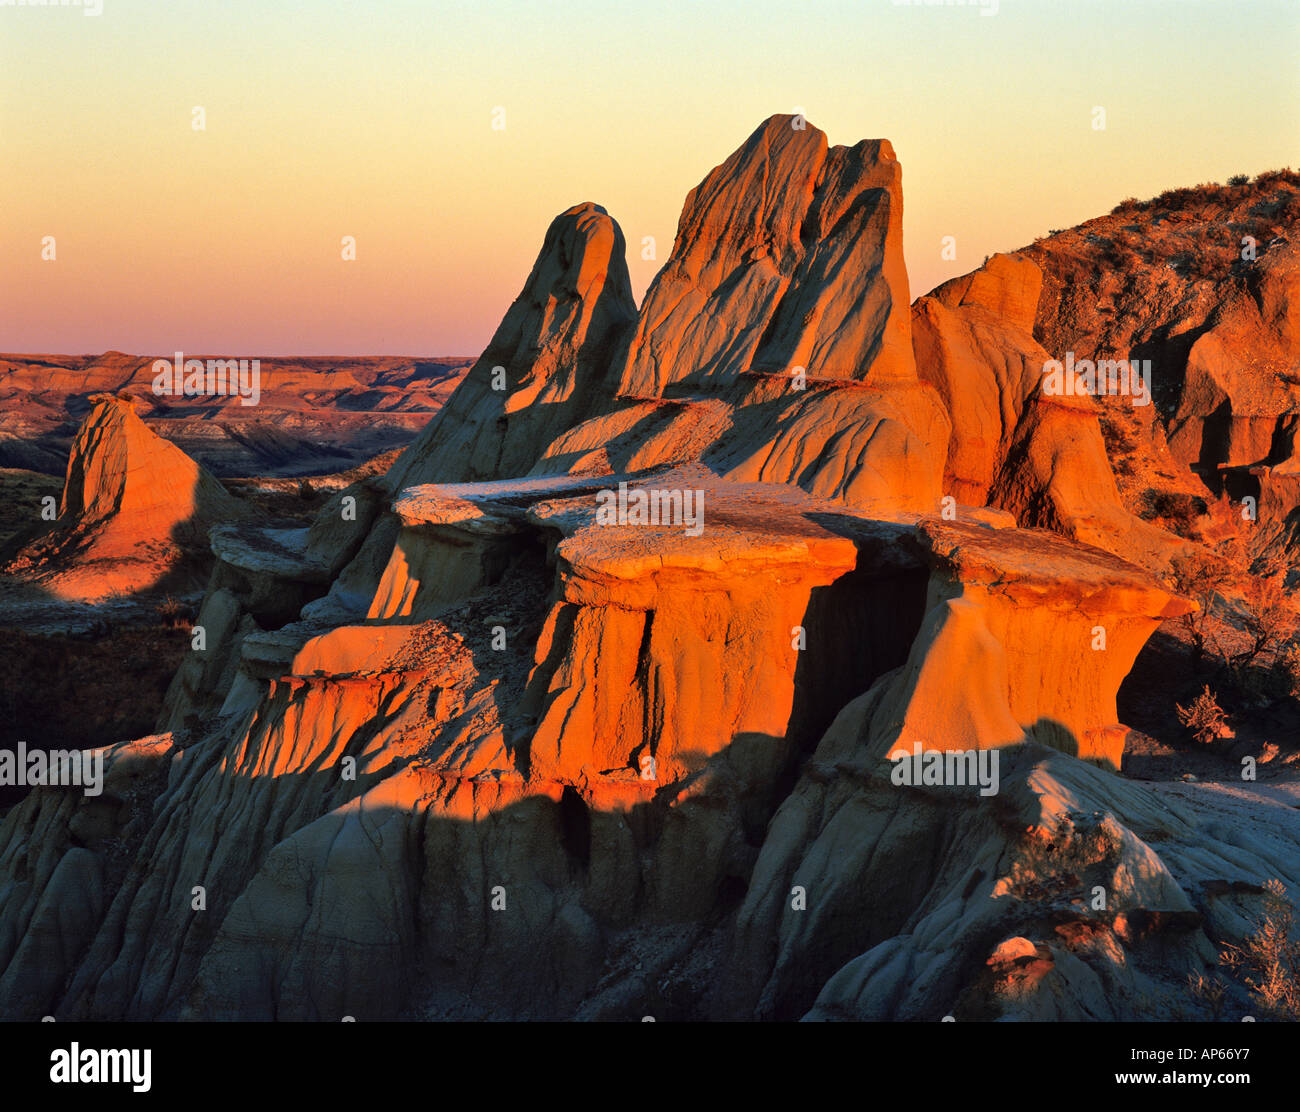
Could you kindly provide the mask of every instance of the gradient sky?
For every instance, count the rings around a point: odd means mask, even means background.
[[[623,226],[637,299],[668,256],[684,195],[770,114],[799,109],[835,143],[889,137],[903,165],[905,246],[913,297],[1043,233],[1104,213],[1120,200],[1300,161],[1300,2],[1286,0],[1002,0],[994,17],[971,7],[902,6],[887,0],[436,2],[429,0],[102,0],[103,9],[0,7],[0,351],[271,354],[477,354],[522,286],[551,218],[581,200],[601,203]],[[342,236],[357,237],[357,261],[341,261]],[[43,235],[56,236],[57,261],[41,261]],[[942,236],[957,237],[957,260],[941,259]],[[192,106],[206,108],[207,131],[191,129]],[[641,259],[642,237],[656,237],[657,260]],[[1092,128],[1093,106],[1106,107],[1106,130]],[[505,107],[505,131],[490,127],[495,107]]]

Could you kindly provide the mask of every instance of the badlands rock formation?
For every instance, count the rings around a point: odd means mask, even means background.
[[[448,403],[393,469],[393,487],[398,490],[418,471],[435,473],[449,481],[486,479],[526,473],[541,446],[578,421],[588,403],[592,384],[600,379],[623,332],[636,317],[621,231],[601,206],[588,203],[574,207],[557,217],[547,232],[540,255],[521,292],[486,349]]]
[[[5,570],[37,584],[56,597],[92,601],[116,594],[182,585],[196,573],[188,563],[207,564],[207,532],[215,524],[249,517],[250,510],[231,495],[210,474],[179,449],[151,432],[140,419],[130,396],[97,395],[73,443],[57,517],[51,530],[28,545]]]
[[[1300,174],[1278,170],[1244,184],[1173,190],[1147,202],[1125,201],[1109,215],[1045,238],[1007,257],[995,256],[979,271],[956,282],[984,286],[1013,267],[1041,274],[1041,290],[1018,319],[1053,359],[1149,359],[1154,405],[1135,406],[1123,396],[1100,396],[1094,402],[1105,425],[1109,455],[1125,463],[1121,495],[1127,510],[1138,510],[1149,491],[1198,495],[1224,493],[1238,503],[1247,495],[1258,500],[1258,545],[1276,539],[1300,503],[1300,488],[1290,476],[1297,466],[1294,447],[1295,413],[1300,401],[1300,251],[1294,229],[1300,210]],[[1132,545],[1102,545],[1138,560],[1151,541],[1142,537]],[[925,315],[927,299],[920,299],[913,315]]]
[[[958,501],[993,505],[1011,512],[1021,526],[1049,529],[1151,567],[1161,567],[1182,547],[1177,539],[1141,520],[1122,506],[1100,427],[1097,404],[1091,396],[1045,394],[1043,386],[1045,364],[1055,358],[1034,339],[1033,327],[1044,278],[1033,260],[998,254],[977,271],[944,284],[912,306],[918,366],[944,399],[954,425],[945,470],[945,490]]]
[[[629,295],[619,227],[599,206],[579,205],[555,219],[520,297],[448,406],[388,472],[339,491],[307,530],[228,523],[211,531],[215,566],[199,619],[207,640],[176,675],[154,737],[111,745],[103,796],[39,789],[0,821],[0,1013],[105,1019],[553,1017],[604,1018],[1160,1018],[1198,1012],[1186,978],[1213,965],[1216,942],[1242,936],[1267,878],[1298,883],[1300,826],[1291,807],[1229,823],[1197,803],[1117,776],[1125,737],[1115,693],[1150,633],[1191,606],[1124,555],[1153,563],[1181,543],[1122,507],[1092,401],[1042,396],[1044,270],[1030,259],[1002,258],[910,307],[902,262],[900,168],[885,140],[835,148],[795,117],[773,117],[689,195],[672,255],[637,312]]]
[[[325,358],[259,358],[259,391],[257,405],[243,405],[238,394],[154,395],[155,357],[111,351],[92,356],[0,355],[0,466],[62,475],[73,438],[96,393],[129,393],[137,399],[137,412],[153,432],[172,442],[219,477],[317,474],[347,468],[368,457],[405,444],[424,427],[460,381],[471,360],[385,357]],[[173,361],[174,352],[163,352],[161,357]],[[186,353],[206,361],[208,354]]]
[[[912,354],[901,238],[901,170],[888,141],[829,148],[824,134],[794,117],[776,115],[688,195],[672,254],[635,314],[628,286],[621,231],[596,205],[577,206],[554,222],[527,285],[457,396],[393,469],[395,489],[424,478],[490,480],[523,475],[635,470],[698,459],[725,478],[796,484],[810,493],[864,507],[877,501],[928,513],[937,510],[948,419],[936,393],[918,380]],[[492,390],[493,366],[504,367],[505,388]]]

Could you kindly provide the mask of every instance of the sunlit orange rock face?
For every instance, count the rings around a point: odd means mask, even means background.
[[[883,734],[878,751],[911,753],[914,745],[941,750],[989,749],[1034,740],[1118,771],[1127,728],[1118,722],[1114,697],[1141,647],[1164,619],[1184,613],[1189,607],[1133,566],[1089,547],[1064,543],[1048,535],[927,521],[917,527],[917,538],[933,568],[926,614],[906,665],[888,698],[887,718],[894,725]],[[964,688],[960,699],[951,694],[957,682]]]
[[[693,538],[680,525],[625,529],[600,524],[591,498],[542,502],[532,507],[528,518],[564,534],[555,549],[560,591],[537,646],[529,696],[540,713],[528,750],[531,774],[590,787],[597,796],[606,777],[625,778],[629,769],[660,785],[684,784],[707,768],[710,758],[727,753],[734,776],[755,786],[771,781],[791,753],[784,741],[792,726],[798,663],[808,640],[826,636],[816,621],[808,630],[813,595],[850,576],[860,559],[853,540],[816,521],[816,513],[833,514],[835,508],[773,486],[720,484],[706,469],[688,467],[642,481],[642,487],[701,492],[708,527]],[[865,619],[865,597],[848,602],[864,620],[864,635],[879,626],[879,618]]]
[[[887,140],[829,148],[824,133],[793,116],[774,116],[688,196],[671,256],[636,312],[623,259],[623,233],[598,206],[580,205],[555,219],[526,286],[460,391],[392,470],[394,489],[421,481],[492,480],[524,475],[619,471],[700,460],[720,474],[743,481],[794,483],[814,495],[866,506],[874,502],[929,512],[937,509],[949,421],[935,392],[915,375],[901,234],[901,169]]]
[[[1300,401],[1296,321],[1300,296],[1300,249],[1295,242],[1294,213],[1300,210],[1300,180],[1293,171],[1277,171],[1241,185],[1174,190],[1146,202],[1124,202],[1110,214],[1040,240],[1009,257],[1037,267],[1043,277],[1031,331],[1051,358],[1106,359],[1133,357],[1149,361],[1155,398],[1152,406],[1135,407],[1121,395],[1091,398],[1109,430],[1107,448],[1116,461],[1122,501],[1132,510],[1148,492],[1258,498],[1260,525],[1277,534],[1300,501],[1300,491],[1284,476],[1296,464],[1292,415]],[[1141,560],[1148,543],[1139,543],[1122,555]],[[996,256],[980,272],[992,271]]]
[[[207,529],[216,523],[249,517],[251,512],[181,450],[150,431],[140,419],[130,398],[100,395],[85,418],[73,444],[56,521],[50,533],[21,553],[14,569],[59,597],[90,600],[157,587],[195,549],[207,550]]]
[[[915,378],[908,312],[908,284],[902,253],[902,171],[888,140],[866,140],[853,147],[829,147],[825,134],[794,116],[774,116],[687,196],[672,256],[648,293],[619,374],[619,393],[634,396],[665,396],[684,386],[729,381],[746,372],[786,374],[800,366],[815,378],[885,382]]]
[[[1019,256],[996,255],[979,270],[946,283],[913,305],[913,331],[921,376],[936,386],[954,423],[943,480],[946,492],[961,502],[992,505],[1010,511],[1021,526],[1047,529],[1151,567],[1160,567],[1185,546],[1179,539],[1144,522],[1122,505],[1099,422],[1099,409],[1093,398],[1079,395],[1051,396],[1043,390],[1045,368],[1053,358],[1032,335],[1043,278],[1037,263]]]
[[[1125,508],[1092,400],[1043,395],[1042,297],[1056,279],[1030,258],[1001,256],[910,307],[902,261],[900,165],[883,139],[838,148],[794,117],[773,117],[689,195],[672,255],[637,311],[628,286],[622,232],[604,209],[583,203],[555,218],[520,296],[455,396],[389,472],[341,490],[307,529],[272,528],[215,514],[210,585],[198,618],[208,640],[177,672],[153,737],[109,750],[110,808],[52,790],[36,792],[0,824],[0,1008],[10,1014],[85,1018],[687,1017],[692,1018],[1109,1018],[1152,1013],[1233,921],[1220,909],[1176,939],[1139,940],[1125,925],[1150,913],[1185,924],[1208,877],[1230,874],[1240,853],[1216,824],[1115,776],[1125,737],[1115,693],[1152,630],[1187,607],[1148,572],[1181,544]],[[971,755],[997,774],[990,785],[898,781],[896,754]],[[1295,845],[1255,824],[1240,834],[1267,869],[1297,881]],[[164,518],[171,499],[134,491],[72,503]],[[132,474],[89,435],[77,474]],[[1112,894],[1110,912],[1085,921],[1077,905],[1094,884]],[[132,870],[108,867],[119,845],[139,846]],[[38,953],[48,970],[33,977],[14,955]],[[108,427],[133,430],[131,414],[107,410]],[[1270,319],[1288,320],[1284,294],[1274,293]],[[77,886],[98,894],[71,912]]]
[[[179,450],[149,431],[136,414],[133,402],[122,398],[102,398],[86,418],[73,445],[59,515],[87,528],[112,522],[113,531],[165,537],[176,528],[200,516],[213,521],[230,514],[232,499],[212,477]]]
[[[623,232],[600,206],[588,203],[567,210],[552,222],[532,272],[486,349],[448,403],[392,469],[394,490],[419,480],[420,475],[435,475],[445,481],[481,480],[524,474],[547,442],[583,415],[623,333],[637,315],[626,264]]]

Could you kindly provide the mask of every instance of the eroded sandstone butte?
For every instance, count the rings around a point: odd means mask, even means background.
[[[21,550],[5,570],[60,598],[92,601],[162,587],[192,586],[195,568],[207,565],[207,533],[216,524],[250,518],[252,510],[228,493],[214,477],[181,450],[152,432],[142,421],[130,396],[97,395],[73,443],[57,514],[51,528]]]
[[[1157,567],[1169,557],[1168,543],[1130,520],[1155,497],[1255,499],[1261,529],[1253,531],[1255,552],[1294,538],[1299,494],[1295,411],[1300,403],[1300,255],[1294,239],[1300,208],[1300,174],[1279,170],[1236,185],[1171,190],[1149,201],[1124,201],[1110,214],[1046,237],[1012,254],[994,256],[975,272],[941,286],[912,306],[918,363],[944,395],[956,427],[947,462],[948,487],[962,500],[990,499],[1014,512],[1021,524],[1059,528],[1128,558]],[[1122,394],[1077,399],[1083,412],[1070,419],[1080,471],[1118,470],[1116,497],[1097,480],[1090,508],[1038,466],[1022,476],[996,474],[1016,452],[1009,440],[1032,392],[1035,366],[1069,355],[1078,360],[1141,359],[1151,375],[1152,405],[1136,405]],[[1049,489],[1042,506],[1034,506],[1033,489],[1045,486]],[[963,381],[981,383],[981,389],[960,390]]]
[[[886,140],[830,148],[822,131],[776,115],[688,195],[672,252],[637,313],[630,297],[621,233],[602,209],[584,204],[556,218],[524,290],[458,394],[392,470],[398,487],[425,480],[488,480],[535,474],[625,471],[698,459],[723,476],[745,481],[793,483],[813,494],[865,507],[876,500],[926,513],[937,508],[948,420],[936,392],[918,379],[912,354],[901,238],[902,195],[900,166]],[[495,366],[504,367],[507,389],[491,389]]]
[[[1120,504],[1093,410],[1040,397],[1042,283],[1035,263],[1003,259],[909,308],[900,252],[900,168],[884,140],[831,149],[820,132],[774,116],[689,195],[672,255],[637,313],[630,302],[618,225],[599,207],[582,204],[556,218],[519,299],[449,405],[390,471],[340,491],[308,530],[270,530],[245,521],[212,530],[215,568],[200,618],[209,640],[178,672],[153,737],[112,746],[103,798],[37,790],[0,824],[0,1008],[8,1015],[110,1018],[569,1017],[594,1018],[1165,1018],[1186,1005],[1186,976],[1213,960],[1211,938],[1241,937],[1251,904],[1240,892],[1272,875],[1296,884],[1300,828],[1283,808],[1233,828],[1114,772],[1124,740],[1114,694],[1151,630],[1189,605],[1123,555],[1155,562],[1180,541],[1137,519]],[[998,755],[1000,789],[897,783],[891,753],[912,749]],[[605,523],[602,495],[690,491],[702,521]],[[1112,894],[1101,911],[1083,901],[1096,884]]]

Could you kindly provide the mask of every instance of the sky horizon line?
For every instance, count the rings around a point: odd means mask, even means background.
[[[481,352],[522,287],[552,219],[579,199],[598,202],[621,226],[636,304],[669,257],[685,196],[768,116],[799,112],[835,146],[888,138],[903,168],[903,244],[912,299],[1048,232],[1103,215],[1124,199],[1293,165],[1300,146],[1300,3],[1266,0],[1240,5],[1198,0],[1003,0],[992,6],[900,4],[885,0],[664,0],[651,11],[593,0],[394,0],[372,5],[294,0],[104,1],[99,15],[64,6],[0,8],[0,192],[7,204],[0,230],[0,348],[35,353],[196,349],[254,356]]]
[[[184,353],[194,358],[231,356],[239,358],[288,359],[408,358],[413,359],[478,360],[490,341],[490,335],[483,347],[474,352],[436,351],[419,352],[406,350],[380,351],[367,350],[349,351],[326,350],[318,351],[269,351],[261,348],[242,351],[232,349],[194,350]],[[175,355],[175,350],[130,350],[114,346],[84,351],[61,351],[49,347],[27,351],[7,350],[0,351],[0,358],[16,357],[31,358],[43,355],[86,358],[101,358],[115,354],[138,358],[161,358]],[[994,254],[1015,254],[1032,246],[1032,242],[992,252],[968,270],[940,279],[923,292],[918,293],[910,289],[910,272],[909,279],[910,306],[944,284],[977,271]],[[632,292],[639,313],[651,286],[668,263],[671,254],[643,290]],[[1152,196],[1174,189],[1195,188],[1205,185],[1224,185],[1224,182],[1203,182],[1170,185]],[[1085,218],[1077,224],[1067,226],[1072,228],[1110,214],[1110,209]],[[1290,166],[1275,166],[1262,169],[1250,176],[1281,170],[1290,170]],[[517,293],[502,309],[497,328],[518,296]],[[520,278],[520,293],[528,273],[526,269]],[[575,202],[575,206],[567,206],[562,212],[582,204],[600,202]],[[816,128],[815,122],[808,120],[809,126]],[[1139,197],[1141,202],[1152,198]],[[607,213],[617,222],[616,215]],[[630,257],[630,248],[624,255]],[[903,218],[906,222],[906,206]]]

